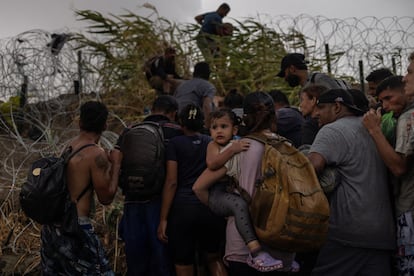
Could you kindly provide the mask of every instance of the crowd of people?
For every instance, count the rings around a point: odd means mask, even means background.
[[[147,79],[156,85],[157,95],[146,121],[161,123],[165,143],[165,178],[162,190],[148,198],[135,198],[125,193],[124,211],[119,227],[120,238],[124,241],[128,275],[167,275],[187,276],[205,270],[211,275],[225,276],[264,275],[414,275],[414,52],[410,56],[406,76],[397,76],[385,68],[373,71],[367,78],[370,90],[368,94],[352,88],[347,82],[319,72],[309,72],[305,56],[299,53],[288,54],[282,59],[278,75],[292,87],[301,86],[299,108],[291,106],[283,90],[253,91],[244,95],[233,89],[227,94],[221,107],[214,106],[215,87],[209,80],[211,69],[207,61],[195,64],[192,80],[182,80],[171,93],[170,75],[179,78],[171,67],[173,50],[166,49],[167,58],[159,59],[159,63],[169,64],[169,70],[153,68]],[[264,152],[264,144],[246,135],[259,134],[265,137],[283,136],[296,148],[308,147],[307,155],[317,174],[321,175],[327,167],[335,168],[335,187],[326,194],[330,205],[329,229],[324,244],[319,250],[300,254],[267,246],[257,236],[249,214],[249,203],[243,193],[251,198],[255,194],[257,180],[261,177],[261,162]],[[118,187],[123,153],[116,147],[108,152],[99,146],[99,140],[106,127],[108,111],[104,104],[92,101],[83,104],[80,110],[79,134],[68,143],[75,150],[87,144],[96,144],[76,154],[70,161],[67,168],[69,193],[76,206],[83,235],[74,237],[64,233],[59,225],[44,225],[42,231],[42,270],[45,275],[113,275],[101,243],[95,233],[90,218],[94,193],[101,204],[111,204]],[[209,34],[220,34],[222,19],[231,9],[226,3],[213,12],[200,15],[195,18],[202,26],[198,40],[206,55],[216,55],[218,50]],[[384,117],[391,113],[391,130],[384,131]],[[243,191],[231,185],[235,178]]]

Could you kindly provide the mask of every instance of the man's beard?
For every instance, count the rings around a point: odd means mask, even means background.
[[[299,85],[300,85],[300,80],[299,76],[291,74],[289,74],[286,78],[286,82],[288,83],[290,87],[295,87]]]

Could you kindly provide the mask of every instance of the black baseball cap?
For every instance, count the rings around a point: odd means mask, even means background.
[[[352,95],[347,91],[343,89],[331,89],[321,94],[317,102],[317,105],[325,103],[333,103],[338,102],[342,104],[348,108],[351,112],[358,116],[363,115],[365,112],[357,107],[354,103]]]
[[[280,71],[277,75],[279,77],[285,77],[285,71],[290,65],[294,65],[295,66],[299,69],[308,69],[306,64],[305,57],[303,54],[297,53],[290,53],[283,57],[283,58],[281,62],[281,66]]]

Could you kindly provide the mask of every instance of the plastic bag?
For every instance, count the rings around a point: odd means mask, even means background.
[[[396,137],[396,129],[397,121],[394,117],[393,114],[393,110],[389,112],[384,114],[381,118],[381,128],[382,132],[390,144],[393,146],[395,145]]]

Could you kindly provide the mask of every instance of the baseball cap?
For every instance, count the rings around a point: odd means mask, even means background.
[[[325,103],[333,103],[338,102],[342,104],[348,108],[351,112],[358,116],[364,114],[365,112],[357,107],[354,103],[352,95],[347,91],[343,89],[331,89],[321,94],[317,102],[317,105]]]
[[[285,77],[285,71],[290,65],[294,65],[295,66],[299,69],[307,69],[307,67],[304,55],[299,53],[290,53],[283,57],[283,58],[281,62],[281,67],[280,72],[276,75],[279,77]]]

